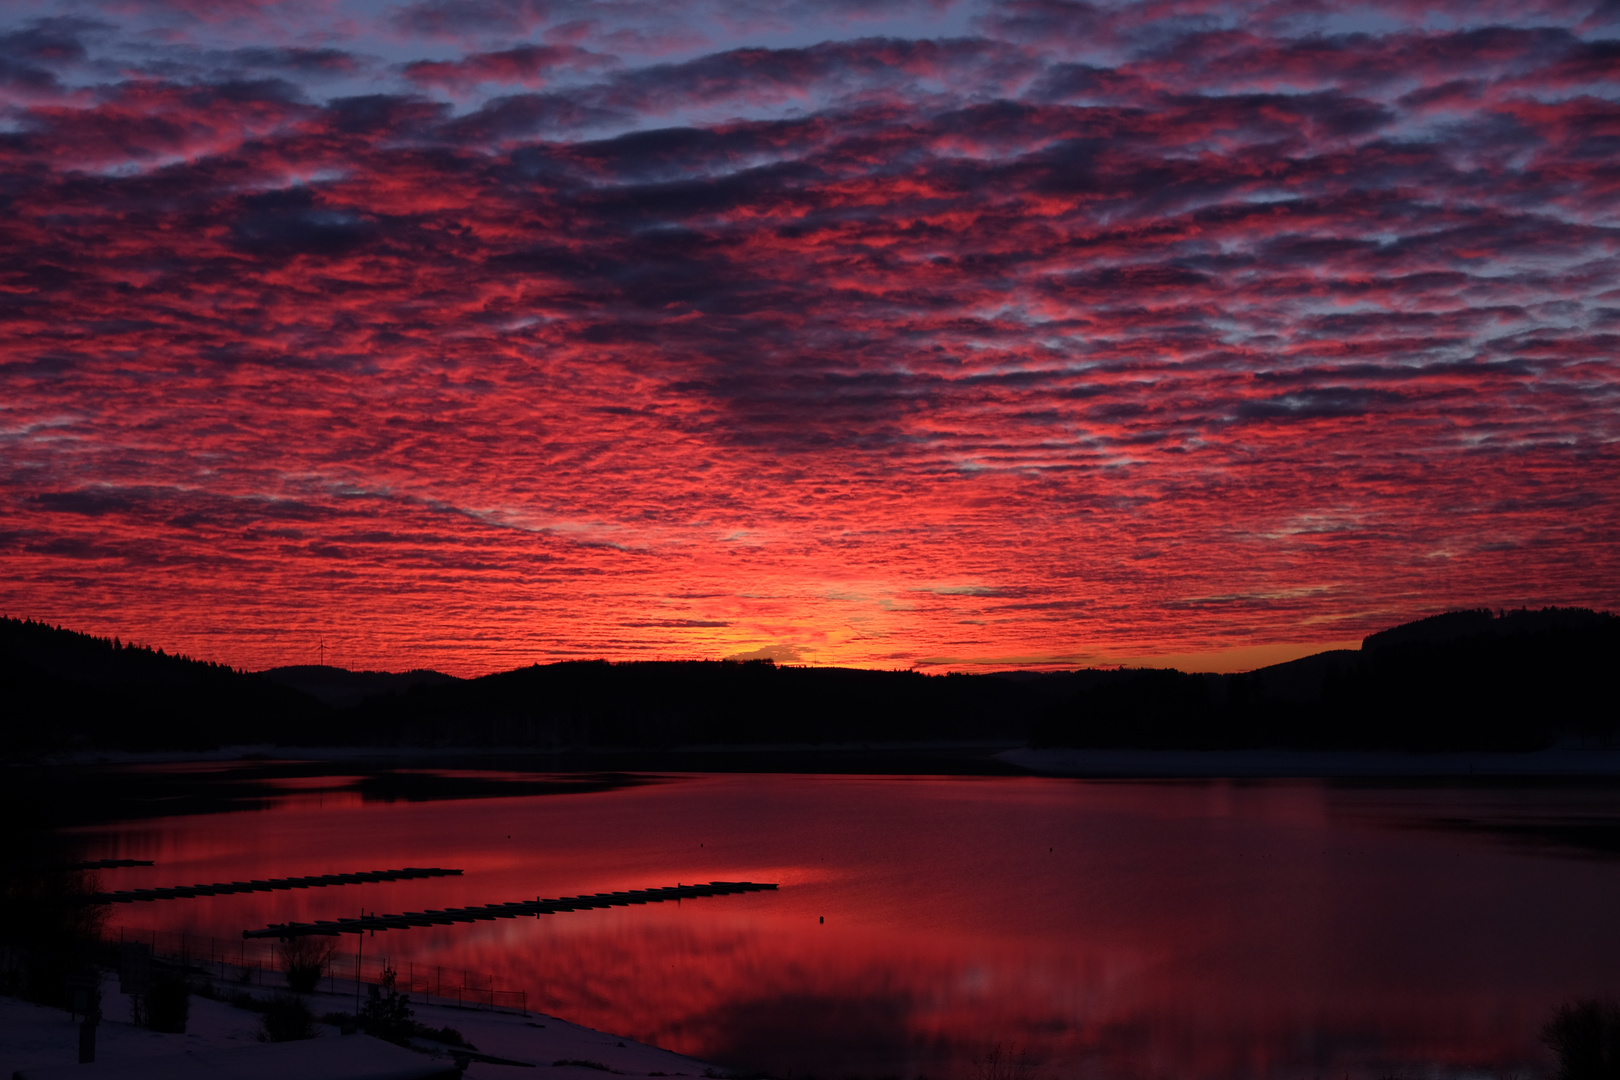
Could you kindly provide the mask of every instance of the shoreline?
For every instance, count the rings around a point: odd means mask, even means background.
[[[600,1080],[603,1072],[634,1076],[705,1077],[725,1071],[706,1062],[625,1037],[585,1027],[544,1014],[420,1004],[412,1000],[415,1022],[432,1028],[453,1027],[477,1050],[463,1075],[470,1080],[514,1076],[513,1066],[531,1066],[558,1080]],[[97,1029],[97,1062],[133,1061],[181,1054],[189,1050],[275,1045],[258,1041],[260,1014],[196,993],[191,994],[186,1034],[159,1033],[130,1024],[130,998],[119,992],[117,975],[102,973],[103,1018]],[[0,995],[0,1080],[10,1080],[16,1070],[78,1064],[79,1023],[62,1010]],[[353,986],[345,993],[318,991],[304,996],[314,1015],[353,1010]],[[419,1045],[414,1048],[435,1055],[449,1067],[453,1060],[448,1048]],[[316,1022],[317,1038],[344,1038],[335,1026]]]
[[[420,769],[427,760],[442,769],[497,773],[580,774],[730,773],[994,777],[1046,776],[1085,779],[1321,779],[1620,778],[1620,746],[1581,746],[1566,742],[1543,750],[1518,752],[1246,749],[1189,750],[1035,747],[999,740],[951,742],[721,745],[647,749],[537,750],[529,747],[405,746],[306,747],[258,745],[233,746],[201,751],[85,751],[39,758],[29,764],[60,768],[130,768],[195,765],[288,766],[355,765],[376,768]]]
[[[883,742],[820,744],[750,744],[696,745],[661,748],[575,748],[548,750],[527,746],[361,746],[319,747],[252,744],[193,751],[175,750],[153,751],[88,750],[40,756],[27,761],[13,760],[6,764],[57,768],[186,765],[348,765],[421,769],[430,764],[442,769],[549,774],[615,773],[815,773],[865,775],[1026,775],[1026,770],[998,759],[998,754],[1023,745],[1015,739],[967,741]]]
[[[1557,746],[1545,750],[1521,752],[1453,751],[1428,752],[1248,750],[1166,751],[1117,749],[1021,748],[998,753],[995,758],[1037,775],[1083,779],[1330,779],[1451,780],[1620,778],[1620,747],[1589,747]]]

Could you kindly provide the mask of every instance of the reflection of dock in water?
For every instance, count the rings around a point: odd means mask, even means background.
[[[585,895],[575,897],[495,904],[471,907],[299,923],[275,924],[260,930],[243,930],[243,938],[287,938],[311,935],[327,935],[461,923],[659,902],[777,889],[776,883],[730,882],[711,882],[703,885],[688,885]]]
[[[405,868],[401,869],[318,875],[299,877],[113,891],[93,894],[85,899],[90,903],[118,903],[189,898],[201,896],[333,886],[411,879],[461,875],[463,870],[438,868]]]

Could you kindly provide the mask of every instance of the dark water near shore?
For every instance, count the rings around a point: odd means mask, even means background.
[[[1024,1051],[1039,1077],[1537,1076],[1551,1065],[1536,1036],[1554,1005],[1573,997],[1620,992],[1620,861],[1614,858],[1620,791],[1613,787],[1355,787],[1312,781],[1089,782],[1053,779],[711,775],[650,778],[648,783],[576,793],[431,801],[379,801],[328,776],[289,781],[268,809],[148,820],[76,830],[86,857],[155,859],[157,866],[105,872],[103,886],[123,888],[410,866],[463,867],[464,877],[116,906],[115,922],[230,937],[271,922],[476,904],[720,879],[780,882],[780,892],[379,934],[365,944],[402,964],[442,964],[493,972],[547,1012],[738,1068],[783,1075],[971,1078],[987,1050]]]

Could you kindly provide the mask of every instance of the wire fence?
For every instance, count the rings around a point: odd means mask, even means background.
[[[396,963],[387,955],[358,950],[333,952],[325,965],[320,988],[334,994],[360,994],[365,986],[387,987],[391,975],[394,989],[422,1003],[527,1013],[526,991],[497,986],[493,974],[407,960]],[[106,927],[102,934],[108,943],[140,943],[150,945],[153,955],[224,983],[283,988],[288,986],[276,940],[223,939],[187,931],[163,931],[114,925]]]

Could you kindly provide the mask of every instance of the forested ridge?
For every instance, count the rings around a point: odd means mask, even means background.
[[[776,665],[767,661],[562,662],[460,680],[431,670],[386,674],[307,665],[253,673],[31,621],[0,619],[0,746],[21,755],[87,749],[194,749],[257,743],[288,745],[667,749],[695,745],[805,745],[963,741],[1086,747],[1205,748],[1275,747],[1526,750],[1548,745],[1562,734],[1609,740],[1616,735],[1613,700],[1620,659],[1620,618],[1586,608],[1452,611],[1368,636],[1360,650],[1340,650],[1238,675],[1191,674],[1169,669],[1105,669],[1046,673],[946,674]]]
[[[57,751],[93,747],[124,749],[201,748],[236,742],[274,741],[287,725],[308,716],[318,704],[305,694],[257,675],[217,663],[164,652],[162,648],[89,635],[31,620],[0,619],[0,751]]]
[[[1367,636],[1360,650],[1338,650],[1252,672],[1226,676],[1193,675],[1163,670],[1128,672],[1044,711],[1031,727],[1031,739],[1036,745],[1213,749],[1258,747],[1530,750],[1547,746],[1562,734],[1609,740],[1617,734],[1616,681],[1620,674],[1620,618],[1586,609],[1548,609],[1493,612],[1486,610],[1453,611]]]

